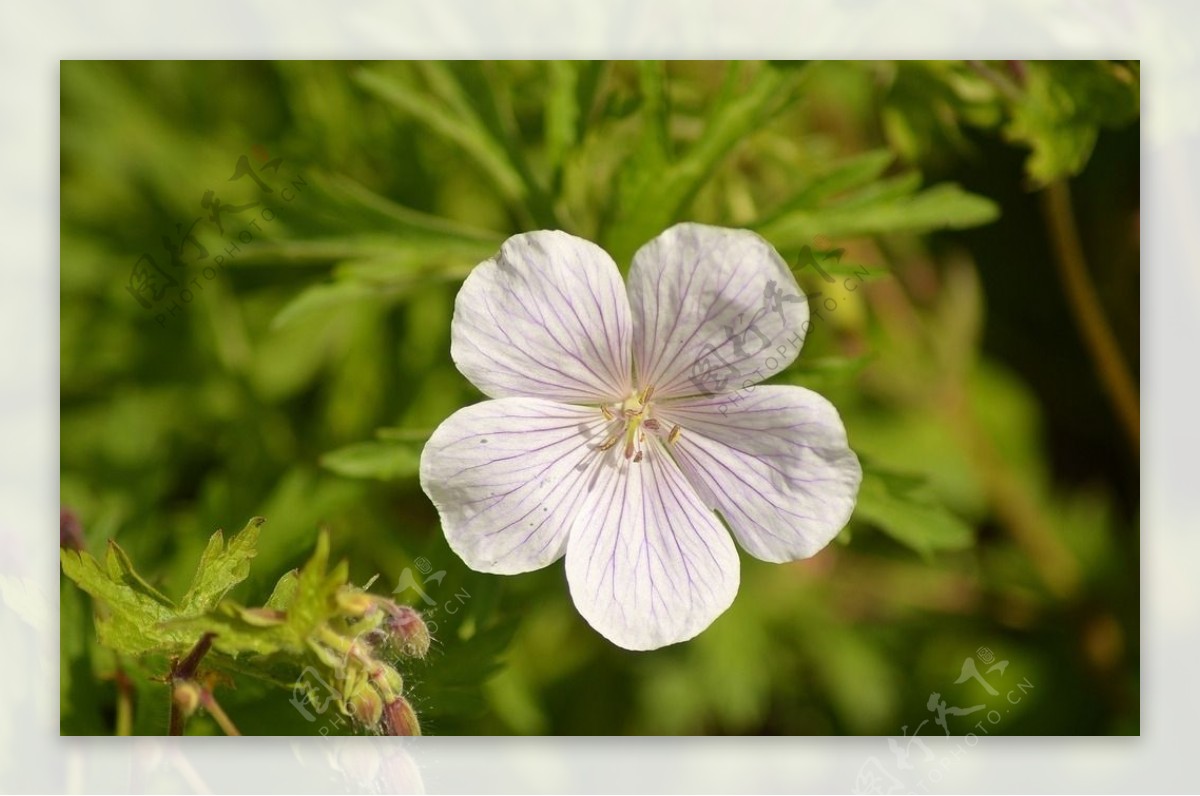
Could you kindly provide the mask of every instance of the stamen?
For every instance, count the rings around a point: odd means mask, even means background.
[[[679,425],[675,425],[669,433],[667,441],[669,444],[673,444],[679,437],[682,431],[682,429]]]
[[[614,416],[610,408],[606,405],[601,405],[600,410],[605,419],[610,421],[614,419]]]
[[[661,426],[660,422],[655,418],[649,418],[642,423],[643,427],[648,430],[652,431],[656,431],[660,430]]]
[[[617,432],[612,435],[603,443],[596,448],[600,451],[606,451],[614,447],[621,438],[621,433]]]
[[[639,399],[640,403],[645,404],[649,401],[653,394],[655,390],[654,384],[644,390]]]
[[[635,463],[642,461],[643,457],[643,450],[638,450],[632,459],[632,462]]]

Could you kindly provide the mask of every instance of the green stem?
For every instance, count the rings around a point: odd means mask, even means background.
[[[172,666],[168,682],[172,685],[172,697],[170,701],[169,726],[168,735],[179,736],[183,735],[187,717],[176,699],[174,691],[176,684],[193,680],[200,663],[211,647],[215,633],[204,633],[184,659],[175,662]]]
[[[122,668],[116,668],[115,679],[117,690],[116,735],[121,736],[131,736],[133,728],[133,688],[132,683]]]
[[[1108,323],[1098,296],[1089,276],[1073,212],[1069,187],[1065,180],[1060,179],[1049,184],[1042,192],[1042,207],[1055,249],[1056,261],[1070,308],[1101,380],[1107,391],[1135,454],[1140,452],[1140,412],[1137,386],[1119,348],[1115,335]]]

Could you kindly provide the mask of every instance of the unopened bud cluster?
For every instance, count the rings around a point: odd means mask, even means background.
[[[343,586],[336,594],[336,615],[317,630],[309,640],[309,645],[322,665],[330,670],[336,684],[335,694],[341,711],[364,726],[388,735],[420,735],[420,728],[414,710],[403,694],[403,679],[397,668],[400,658],[424,658],[430,647],[430,633],[419,613],[412,608],[350,586]]]

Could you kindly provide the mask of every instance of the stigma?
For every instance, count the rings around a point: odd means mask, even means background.
[[[681,428],[676,424],[668,431],[662,422],[654,416],[652,400],[655,388],[651,386],[632,394],[619,404],[601,405],[600,412],[610,426],[608,438],[596,448],[601,451],[608,451],[623,442],[622,452],[625,459],[637,464],[643,460],[647,434],[660,437],[665,436],[667,444],[675,444],[681,433]]]

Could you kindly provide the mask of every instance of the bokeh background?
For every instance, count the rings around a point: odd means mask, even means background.
[[[948,706],[1005,710],[992,734],[1123,734],[1139,732],[1138,627],[1139,65],[1125,62],[499,63],[63,62],[61,76],[61,496],[94,554],[115,538],[151,582],[169,595],[182,594],[210,533],[266,516],[259,554],[235,598],[260,605],[280,575],[306,560],[322,527],[358,582],[388,594],[407,571],[418,589],[400,593],[436,626],[434,652],[404,674],[426,733],[626,734],[941,734],[927,705],[936,691]],[[480,398],[448,358],[452,299],[464,275],[515,231],[558,227],[602,243],[624,268],[636,246],[682,219],[758,229],[795,266],[816,318],[799,361],[777,380],[815,388],[837,405],[867,472],[856,516],[837,542],[812,560],[780,567],[743,557],[742,589],[733,607],[697,640],[648,654],[620,651],[593,632],[571,607],[561,566],[514,578],[473,574],[448,549],[415,476],[421,441],[449,413]],[[62,733],[114,733],[122,694],[132,692],[133,732],[166,732],[166,690],[152,664],[120,658],[96,645],[90,604],[66,581],[62,590]],[[246,676],[226,684],[222,703],[244,733],[314,733],[280,689]],[[960,677],[967,657],[984,673],[994,657],[1008,667],[985,676],[1001,696]],[[987,714],[948,717],[957,735]],[[202,716],[188,730],[220,731]],[[1019,705],[1001,701],[1022,681]]]

